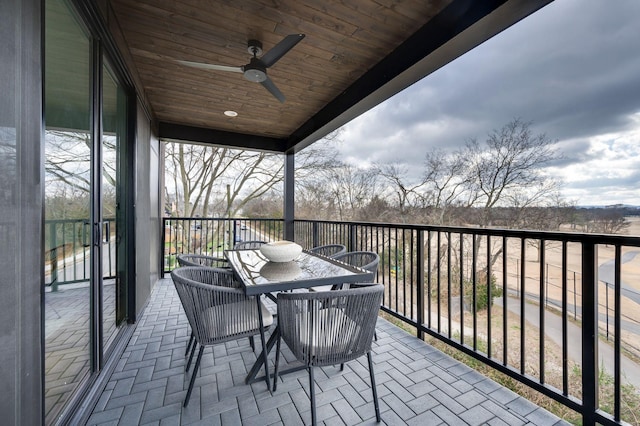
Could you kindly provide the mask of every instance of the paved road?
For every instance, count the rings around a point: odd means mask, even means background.
[[[615,275],[614,266],[614,260],[610,260],[600,265],[598,269],[598,276],[599,280],[604,282],[609,288],[614,288],[614,279]],[[640,304],[640,292],[621,281],[621,293],[623,297],[626,297],[632,300],[636,303]],[[640,251],[633,251],[622,254],[621,263],[626,263],[632,261],[640,252]]]
[[[582,359],[581,348],[581,328],[572,322],[568,322],[567,340],[568,354],[569,359],[580,364]],[[562,348],[562,317],[547,310],[545,317],[545,332],[548,337]],[[621,368],[622,376],[623,381],[631,384],[640,390],[640,365],[639,365],[622,354],[621,359],[622,363]],[[614,351],[612,346],[603,342],[598,345],[599,353],[599,365],[609,374],[613,374],[613,367]],[[525,303],[525,319],[535,327],[539,329],[539,306],[531,303]],[[510,312],[520,315],[520,299],[510,297],[507,306]],[[502,298],[497,298],[493,300],[497,305],[502,306]],[[601,360],[612,360],[609,362],[604,362]]]

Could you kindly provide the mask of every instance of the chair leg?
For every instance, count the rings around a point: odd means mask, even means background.
[[[379,422],[381,421],[377,392],[375,381],[375,377],[374,372],[371,352],[368,352],[367,354],[370,377],[374,404],[376,417],[376,421]]]
[[[191,352],[187,363],[186,370],[184,371],[188,372],[190,368],[195,352],[196,352],[197,342],[194,340],[191,350]]]
[[[185,354],[185,358],[189,353],[190,349],[195,339],[193,332],[192,331],[186,348]]]
[[[250,336],[249,339],[250,346],[253,352],[254,351],[255,353],[255,346],[254,337],[252,336]]]
[[[183,402],[183,407],[187,407],[195,380],[199,367],[204,350],[205,346],[201,345],[192,374],[187,392],[184,403]]]
[[[310,394],[311,408],[312,426],[316,426],[316,410],[315,391],[314,370],[314,366],[309,366],[309,380]]]
[[[279,364],[280,354],[281,342],[281,338],[279,334],[276,346],[276,354],[274,371],[274,375],[273,392],[275,392],[277,388],[278,376]]]

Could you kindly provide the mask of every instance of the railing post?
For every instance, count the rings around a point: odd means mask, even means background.
[[[161,231],[160,263],[160,270],[161,278],[164,278],[165,265],[166,259],[166,233],[165,231],[167,218],[163,217],[161,223],[162,228]]]
[[[596,411],[598,407],[598,370],[597,357],[598,353],[597,312],[598,308],[597,291],[597,246],[591,241],[582,243],[582,370],[583,425],[596,425]]]
[[[417,332],[417,337],[422,340],[424,339],[424,333],[421,326],[424,324],[424,301],[425,297],[424,278],[424,235],[422,230],[417,230],[416,262],[417,262],[416,268],[417,280],[417,321],[418,325]]]
[[[51,263],[51,291],[55,293],[58,289],[58,266],[57,243],[55,221],[50,222],[50,246],[49,259]]]
[[[312,246],[310,247],[316,247],[320,245],[319,242],[319,223],[314,221],[312,224]]]
[[[356,237],[356,226],[353,224],[349,224],[349,246],[348,250],[351,251],[356,251],[360,249],[356,247],[357,240]]]

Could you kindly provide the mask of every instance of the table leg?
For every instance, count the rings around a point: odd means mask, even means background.
[[[259,359],[264,364],[265,374],[265,380],[267,385],[267,389],[271,389],[270,379],[269,375],[268,366],[268,355],[269,351],[267,348],[265,341],[265,336],[263,320],[262,313],[262,308],[261,303],[259,295],[256,299],[259,316],[260,333],[262,346],[262,353]]]
[[[264,362],[265,366],[265,371],[267,371],[266,363],[268,354],[272,349],[276,342],[279,334],[279,327],[277,324],[276,327],[266,343],[266,348],[264,342],[264,337],[262,341],[263,343],[263,350],[256,360],[254,364],[246,377],[245,381],[246,385],[252,383],[255,379]],[[267,376],[267,381],[269,379]]]

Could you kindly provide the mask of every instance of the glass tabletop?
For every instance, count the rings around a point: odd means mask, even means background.
[[[317,286],[372,281],[373,274],[365,270],[325,257],[306,252],[302,252],[298,258],[290,262],[271,262],[258,250],[229,250],[224,252],[231,266],[244,286],[247,295],[258,294]]]

